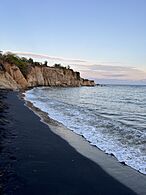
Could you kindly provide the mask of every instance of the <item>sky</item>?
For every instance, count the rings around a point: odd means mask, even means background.
[[[96,82],[121,84],[125,83],[146,84],[146,0],[24,0],[0,0],[0,7],[1,28],[0,33],[0,50],[5,51],[11,51],[23,56],[34,57],[43,61],[48,60],[51,66],[54,63],[60,63],[64,65],[69,65],[75,70],[80,71],[83,77],[96,80]]]

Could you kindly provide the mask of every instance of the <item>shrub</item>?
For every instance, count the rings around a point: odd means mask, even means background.
[[[15,64],[20,70],[25,77],[26,77],[28,70],[28,63],[26,58],[21,58],[17,56],[16,55],[9,52],[3,55],[4,62],[5,61],[11,64]]]

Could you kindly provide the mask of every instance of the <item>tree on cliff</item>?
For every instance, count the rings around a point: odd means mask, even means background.
[[[45,61],[43,65],[46,66],[48,65],[48,61]]]
[[[33,64],[34,62],[32,58],[29,58],[28,61],[28,63]]]
[[[54,64],[54,67],[57,68],[61,68],[62,67],[61,64]]]
[[[2,52],[2,51],[0,49],[0,59],[2,59],[2,55],[3,57]]]
[[[66,67],[65,67],[60,64],[54,64],[54,66],[53,67],[62,69],[66,69]]]

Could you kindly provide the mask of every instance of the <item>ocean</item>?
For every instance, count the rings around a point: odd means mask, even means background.
[[[40,87],[31,89],[25,93],[25,100],[32,102],[35,107],[37,107],[43,111],[48,113],[49,117],[61,123],[77,134],[81,135],[93,145],[108,154],[114,155],[117,159],[119,161],[135,169],[144,174],[146,174],[146,86],[128,86],[108,85],[106,86],[67,88]]]

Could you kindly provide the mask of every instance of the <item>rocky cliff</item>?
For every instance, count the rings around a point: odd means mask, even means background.
[[[43,66],[29,66],[28,70],[26,75],[24,76],[20,70],[15,64],[11,64],[7,62],[2,62],[4,63],[0,63],[0,88],[17,89],[25,89],[29,87],[44,86],[70,86],[74,87],[83,86],[95,86],[95,85],[94,81],[91,81],[86,79],[82,79],[79,72],[75,72],[71,69],[63,68],[59,68]]]

